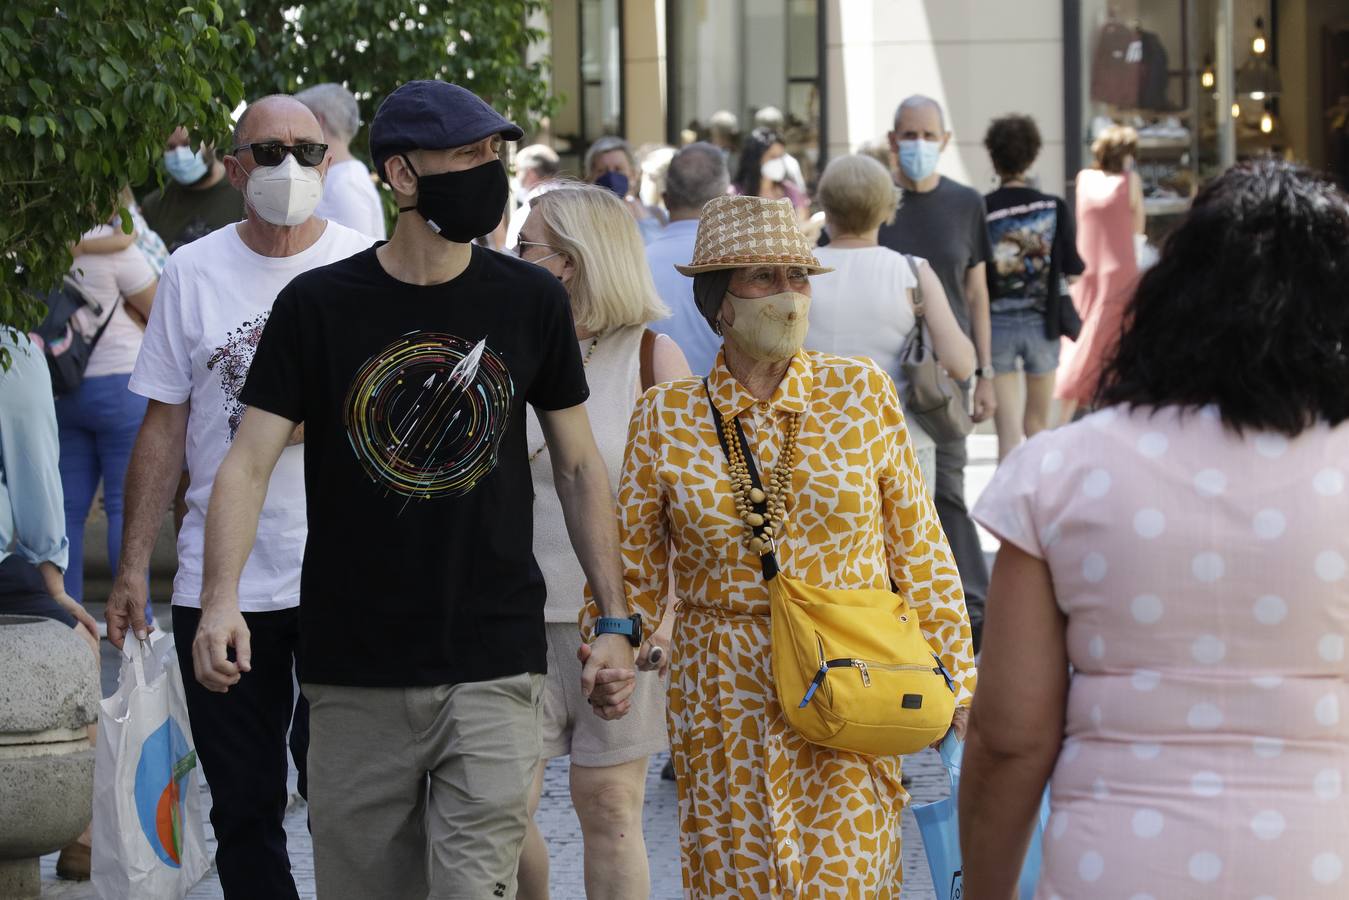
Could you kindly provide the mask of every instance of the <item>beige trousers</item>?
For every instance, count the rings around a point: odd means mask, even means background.
[[[302,689],[310,704],[309,796],[317,894],[324,900],[374,900],[378,898],[453,900],[492,900],[515,897],[518,860],[526,829],[528,796],[540,754],[538,715],[544,676],[526,674],[484,682],[418,688],[363,688],[305,683]]]

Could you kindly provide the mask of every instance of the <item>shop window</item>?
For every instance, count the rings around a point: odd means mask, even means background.
[[[588,146],[602,135],[624,135],[622,72],[622,28],[620,0],[579,0],[580,64],[582,146]]]
[[[822,5],[818,0],[667,0],[668,82],[670,89],[667,122],[670,142],[677,145],[691,137],[705,141],[724,133],[720,125],[733,115],[737,133],[730,139],[732,155],[739,139],[753,130],[756,113],[769,106],[783,114],[782,136],[788,151],[799,161],[805,181],[813,186],[821,158],[823,69],[819,53]]]

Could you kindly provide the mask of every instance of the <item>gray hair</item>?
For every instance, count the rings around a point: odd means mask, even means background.
[[[729,174],[724,155],[720,149],[708,142],[695,142],[680,149],[671,159],[665,177],[665,200],[668,210],[699,210],[709,201],[726,194],[729,183]]]
[[[559,156],[552,148],[544,144],[533,144],[520,149],[515,155],[515,165],[517,172],[533,171],[543,179],[552,179],[559,175],[561,170],[561,165]]]
[[[621,150],[625,155],[628,161],[630,170],[636,175],[639,171],[635,157],[631,147],[625,139],[617,136],[610,135],[601,137],[591,144],[585,154],[583,162],[584,177],[587,181],[591,177],[593,161],[598,157],[615,150]]]
[[[936,109],[942,131],[946,130],[943,108],[938,101],[925,95],[915,94],[904,99],[897,108],[893,119],[896,124],[906,110],[929,108]]]
[[[785,117],[781,110],[774,106],[769,105],[757,110],[754,119],[756,127],[764,127],[781,132],[785,126]]]
[[[723,137],[729,139],[734,137],[739,128],[738,118],[728,110],[719,110],[711,115],[708,122],[708,130],[710,135]]]
[[[324,83],[315,85],[297,93],[295,97],[310,109],[326,128],[330,136],[348,143],[360,128],[360,116],[357,101],[353,94],[338,83]]]
[[[719,320],[721,308],[732,278],[733,269],[723,269],[696,274],[693,278],[693,293],[696,306],[715,334],[721,335]]]

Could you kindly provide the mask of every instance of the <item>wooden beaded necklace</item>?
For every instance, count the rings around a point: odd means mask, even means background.
[[[591,341],[583,358],[583,369],[587,368],[590,361],[600,340],[600,336],[596,335]],[[528,458],[528,463],[532,463],[547,450],[546,440],[544,444],[532,452]]]
[[[791,476],[796,460],[801,413],[792,413],[789,417],[783,445],[776,464],[769,474],[764,490],[754,487],[739,440],[729,439],[725,442],[736,510],[747,527],[743,542],[757,557],[774,548],[775,536],[780,534],[786,518],[785,494],[791,488]],[[734,433],[740,433],[739,416],[729,420]],[[755,511],[762,505],[763,513]]]

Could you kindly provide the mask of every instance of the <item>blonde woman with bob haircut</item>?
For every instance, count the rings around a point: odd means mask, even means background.
[[[833,159],[820,180],[817,193],[832,242],[815,250],[820,262],[835,271],[815,276],[805,348],[836,355],[872,358],[899,386],[901,350],[916,325],[915,288],[920,289],[929,333],[938,360],[958,381],[969,377],[975,366],[975,349],[954,316],[938,276],[923,259],[913,258],[918,277],[903,255],[878,244],[879,227],[892,221],[900,199],[890,172],[873,157],[857,154]],[[935,484],[936,450],[934,442],[914,421],[906,423],[929,493]]]
[[[584,604],[584,576],[569,540],[543,433],[532,411],[526,425],[535,495],[533,548],[547,585],[548,672],[541,717],[543,755],[531,800],[531,819],[520,862],[518,898],[526,900],[548,897],[548,850],[533,818],[541,793],[546,759],[571,756],[571,794],[583,831],[587,897],[619,900],[650,895],[649,869],[642,831],[642,810],[649,755],[667,747],[663,678],[669,662],[670,617],[645,641],[638,658],[640,672],[628,716],[608,722],[590,712],[581,690],[579,614]],[[550,271],[568,291],[590,393],[587,409],[598,446],[617,490],[632,412],[646,387],[690,375],[686,360],[674,341],[645,327],[668,314],[655,289],[637,226],[622,200],[606,188],[562,182],[534,198],[517,247],[518,256]]]

